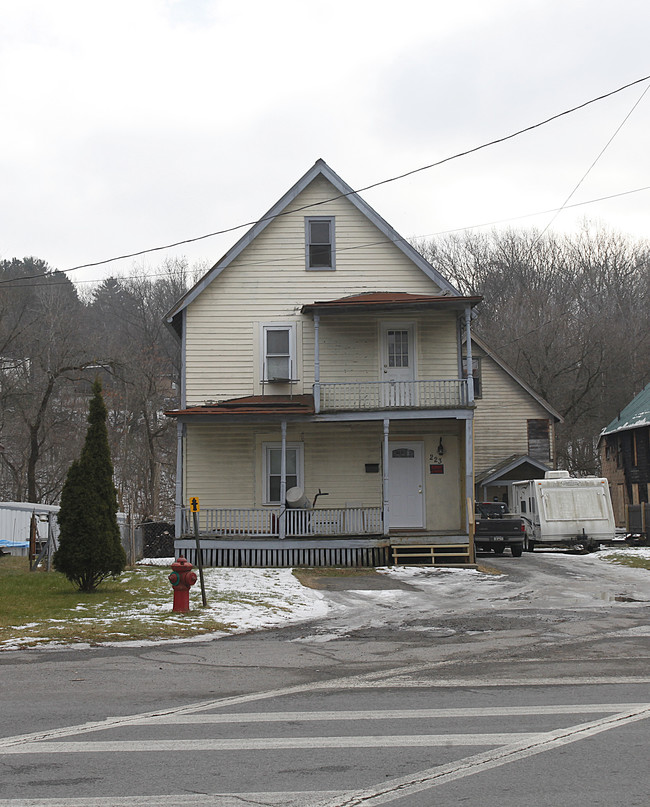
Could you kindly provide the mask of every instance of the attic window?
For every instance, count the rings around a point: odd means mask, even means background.
[[[313,270],[335,270],[334,227],[334,217],[306,217],[305,222],[306,254],[306,268]]]

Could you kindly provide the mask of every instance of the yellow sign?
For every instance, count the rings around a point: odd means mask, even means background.
[[[191,512],[198,512],[200,511],[200,507],[199,500],[197,497],[191,497],[190,500],[190,508]]]

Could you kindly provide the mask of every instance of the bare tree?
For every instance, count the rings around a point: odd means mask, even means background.
[[[565,416],[565,422],[558,432],[558,455],[561,465],[576,473],[595,473],[598,469],[596,446],[598,432],[647,381],[650,370],[650,337],[647,312],[648,289],[650,273],[650,250],[646,242],[633,242],[617,233],[586,227],[576,236],[541,235],[533,230],[454,235],[416,245],[430,261],[465,292],[484,296],[475,328],[527,382]]]

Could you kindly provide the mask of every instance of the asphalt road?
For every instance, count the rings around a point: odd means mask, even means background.
[[[578,807],[648,805],[650,737],[650,584],[642,575],[596,565],[589,558],[536,555],[481,559],[505,574],[477,580],[468,575],[447,578],[444,596],[429,585],[368,577],[327,583],[323,593],[334,606],[327,620],[207,642],[65,651],[15,651],[1,654],[0,807],[71,805],[149,807],[153,805],[294,805],[302,807],[403,806],[480,804],[484,807]]]

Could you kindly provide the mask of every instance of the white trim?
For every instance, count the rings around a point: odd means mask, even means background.
[[[297,347],[298,346],[297,331],[297,322],[265,322],[259,323],[259,359],[258,370],[260,383],[265,384],[281,385],[294,382],[300,379],[300,371]],[[270,330],[282,330],[289,331],[289,359],[290,363],[289,372],[289,378],[286,380],[273,380],[268,378],[267,366],[266,335]]]

